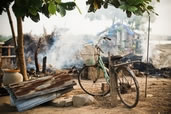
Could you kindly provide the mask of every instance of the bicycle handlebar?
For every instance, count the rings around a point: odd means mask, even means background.
[[[105,36],[106,37],[101,37],[98,41],[98,42],[95,46],[97,49],[98,50],[102,52],[103,54],[104,52],[98,45],[102,39],[107,40],[111,40],[111,39]]]

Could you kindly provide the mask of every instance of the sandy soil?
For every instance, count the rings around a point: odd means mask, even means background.
[[[154,113],[158,114],[163,113],[171,113],[171,79],[157,78],[148,78],[148,81],[147,98],[144,97],[144,85],[145,79],[146,78],[142,77],[138,79],[139,83],[141,92],[140,93],[140,99],[139,103],[136,108],[130,109],[126,108],[123,104],[119,102],[119,104],[115,107],[111,107],[109,102],[106,97],[100,98],[97,102],[97,103],[87,106],[79,107],[56,107],[51,105],[51,103],[47,103],[34,108],[23,112],[17,112],[16,108],[11,106],[10,105],[9,97],[8,96],[2,97],[0,97],[0,114],[117,114],[115,113],[124,114],[126,113],[131,114],[139,114],[150,113],[154,114]],[[80,88],[79,85],[76,85],[74,90],[66,94],[65,97],[77,94],[84,93]]]

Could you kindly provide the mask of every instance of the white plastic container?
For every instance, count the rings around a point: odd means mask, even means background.
[[[2,70],[4,71],[3,80],[3,85],[6,86],[10,84],[21,82],[23,82],[23,77],[21,73],[19,73],[19,70],[18,70],[4,69],[6,70]]]

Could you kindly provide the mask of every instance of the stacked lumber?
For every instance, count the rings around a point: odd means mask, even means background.
[[[22,111],[27,110],[34,107],[46,102],[47,102],[61,96],[62,95],[72,90],[74,85],[76,85],[72,78],[72,75],[68,74],[57,74],[59,75],[52,76],[48,76],[31,80],[25,81],[20,83],[12,84],[11,84],[7,87],[6,88],[8,91],[10,95],[12,101],[17,108],[18,111]]]

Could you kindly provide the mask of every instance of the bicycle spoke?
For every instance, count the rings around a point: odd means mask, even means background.
[[[118,84],[118,93],[121,100],[127,107],[131,108],[136,106],[138,102],[139,94],[139,90],[136,79],[135,78],[131,72],[128,70],[131,70],[126,68],[126,67],[122,67],[118,69],[117,68]]]
[[[88,67],[82,68],[84,69],[80,72],[78,80],[81,87],[85,92],[89,94],[94,96],[95,95],[106,95],[109,91],[109,86],[108,88],[106,87],[107,83],[103,75],[102,77],[100,74],[98,70],[100,69],[96,70],[97,68],[92,66],[91,68],[90,66]],[[100,71],[101,72],[103,73],[104,72]]]

